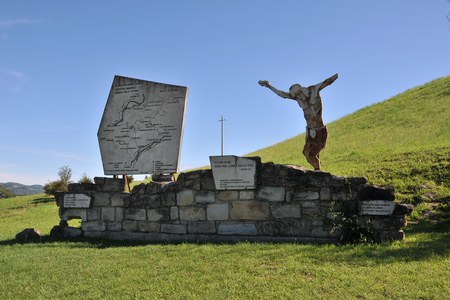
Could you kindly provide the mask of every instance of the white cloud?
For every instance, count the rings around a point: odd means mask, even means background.
[[[10,70],[0,69],[0,73],[4,74],[5,75],[13,77],[20,80],[27,80],[27,76],[23,73],[18,71],[12,70]]]
[[[0,28],[8,28],[21,25],[26,25],[31,24],[40,23],[43,21],[39,19],[20,18],[17,19],[9,20],[0,20]]]
[[[33,85],[30,82],[27,75],[25,73],[15,70],[8,69],[4,69],[0,68],[0,87],[3,89],[7,89],[15,93],[17,93],[27,89],[34,89]]]
[[[57,151],[47,150],[37,150],[33,149],[16,147],[10,146],[0,146],[0,149],[10,151],[23,153],[36,155],[38,156],[42,156],[55,158],[72,160],[82,162],[94,163],[91,161],[87,160],[83,157],[68,153],[56,152]]]

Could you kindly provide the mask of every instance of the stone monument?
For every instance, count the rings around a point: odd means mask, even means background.
[[[261,86],[265,86],[281,97],[287,99],[295,100],[303,110],[307,125],[306,130],[306,140],[303,152],[308,162],[313,166],[315,170],[320,170],[319,152],[325,147],[328,134],[327,129],[323,122],[322,115],[322,103],[320,93],[322,89],[330,85],[338,78],[338,74],[336,74],[331,77],[318,84],[307,87],[303,87],[299,84],[295,84],[290,87],[289,92],[280,91],[271,85],[268,81],[262,80],[258,82]]]
[[[142,174],[169,174],[176,173],[178,169],[186,102],[187,104],[187,87],[173,85],[141,80],[119,76],[115,76],[105,108],[98,132],[98,138],[105,175]]]
[[[154,180],[150,183],[137,185],[129,193],[123,192],[127,179],[95,177],[93,183],[68,184],[68,192],[57,193],[55,197],[59,210],[60,224],[52,228],[51,235],[56,238],[70,238],[80,236],[118,240],[136,240],[154,242],[235,242],[239,241],[336,243],[345,241],[359,233],[364,233],[368,240],[379,242],[405,239],[402,229],[406,224],[406,216],[409,212],[408,207],[396,203],[393,190],[370,185],[365,177],[342,177],[319,171],[310,171],[300,166],[263,163],[260,157],[241,157],[230,155],[210,156],[211,170],[198,170],[179,174],[175,180]],[[106,175],[140,174],[147,173],[163,178],[177,171],[187,89],[183,87],[116,76],[106,106],[98,134],[104,169]],[[307,137],[304,154],[316,170],[320,168],[318,154],[326,142],[326,128],[322,122],[320,90],[337,80],[337,74],[319,84],[305,88],[297,84],[292,86],[288,93],[277,90],[266,81],[258,82],[284,98],[296,100],[304,111],[307,124]],[[75,218],[83,220],[79,229],[68,226],[68,221]]]

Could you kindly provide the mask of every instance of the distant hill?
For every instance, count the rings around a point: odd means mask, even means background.
[[[383,102],[365,108],[327,125],[329,133],[326,149],[321,153],[322,170],[340,175],[365,176],[373,183],[394,186],[399,201],[413,202],[450,200],[450,76],[448,76],[409,90]],[[286,164],[297,164],[310,167],[301,153],[304,144],[305,134],[301,134],[295,137],[249,154],[248,156],[261,156],[262,160]],[[324,108],[326,111],[326,99],[324,99]]]
[[[42,185],[25,185],[18,183],[9,182],[5,183],[0,183],[1,187],[2,186],[16,195],[26,195],[39,194],[44,192],[43,187]]]

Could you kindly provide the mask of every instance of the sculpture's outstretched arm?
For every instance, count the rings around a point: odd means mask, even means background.
[[[317,84],[319,91],[328,86],[332,84],[338,77],[338,73],[336,73],[336,74],[328,78],[322,82],[318,84]]]
[[[279,90],[272,86],[268,81],[264,80],[257,81],[260,85],[268,88],[276,94],[281,97],[287,99],[293,99],[291,95],[289,93],[282,91]]]

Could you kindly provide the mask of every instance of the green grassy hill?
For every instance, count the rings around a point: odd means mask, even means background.
[[[448,76],[409,90],[383,102],[362,109],[328,125],[329,135],[327,146],[321,154],[322,170],[340,175],[365,176],[374,184],[392,185],[396,191],[397,200],[416,203],[424,201],[437,201],[448,200],[450,195],[450,76]],[[309,166],[301,152],[306,135],[302,134],[293,138],[249,154],[247,156],[260,156],[264,162],[272,161],[278,163]]]

